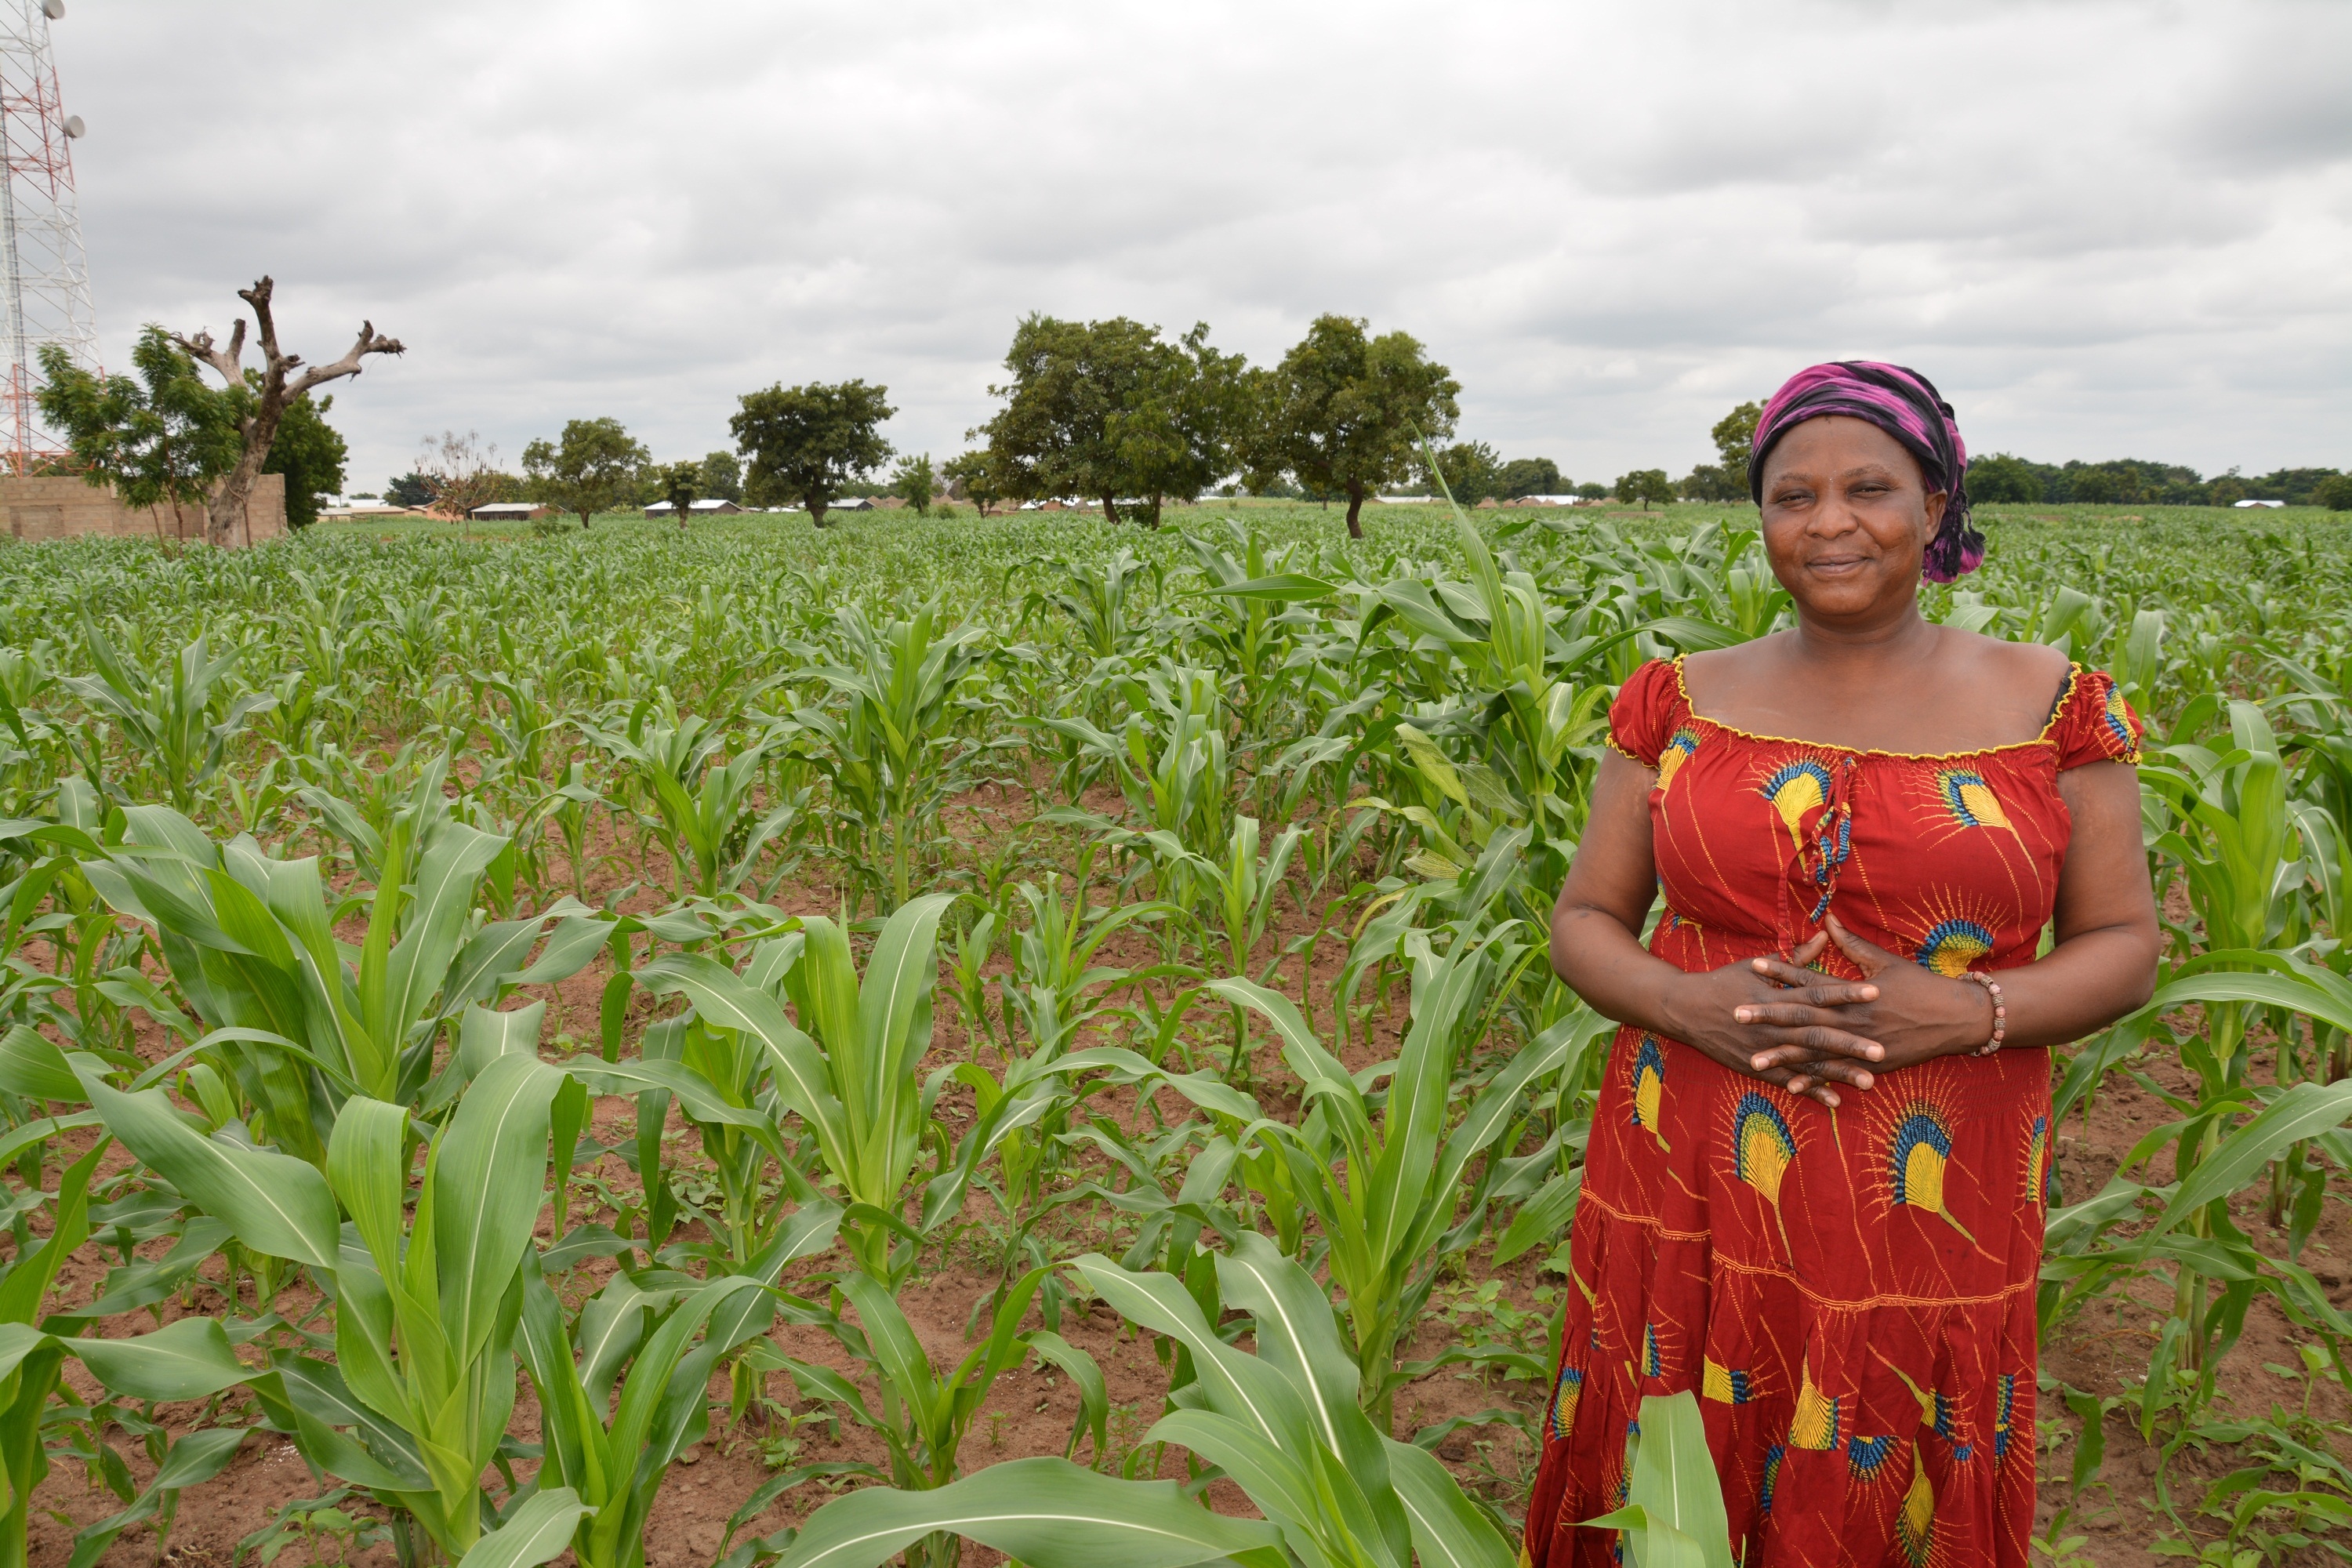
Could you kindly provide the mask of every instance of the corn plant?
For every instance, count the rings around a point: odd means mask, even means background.
[[[706,898],[734,889],[751,874],[761,852],[800,814],[803,802],[786,798],[762,813],[754,797],[767,752],[764,741],[735,749],[723,764],[716,757],[726,745],[724,728],[696,717],[680,718],[666,689],[651,710],[641,703],[623,731],[582,727],[588,739],[626,764],[651,802],[660,831],[656,837],[672,863],[674,889],[687,886]]]
[[[563,1078],[523,1050],[490,1058],[426,1147],[421,1180],[409,1179],[415,1145],[408,1110],[357,1093],[345,1100],[332,1124],[324,1172],[290,1156],[193,1131],[158,1089],[120,1092],[81,1068],[84,1089],[109,1130],[201,1213],[224,1223],[247,1249],[303,1265],[337,1302],[334,1363],[281,1352],[265,1373],[236,1370],[312,1465],[373,1491],[454,1563],[499,1521],[479,1479],[499,1455],[515,1399],[514,1338],[530,1237],[546,1190],[551,1107]],[[532,1500],[578,1514],[578,1497],[559,1489]]]
[[[151,672],[122,655],[92,620],[83,622],[84,649],[98,672],[93,677],[64,676],[58,683],[117,727],[142,776],[154,778],[175,806],[185,811],[193,803],[197,791],[219,772],[232,742],[252,714],[276,700],[264,691],[236,692],[231,681],[239,661],[235,653],[213,657],[201,635],[160,668]],[[92,778],[100,776],[93,756],[88,767]]]
[[[826,1170],[850,1201],[843,1231],[859,1268],[877,1280],[895,1281],[914,1260],[911,1240],[894,1255],[893,1239],[910,1235],[903,1212],[908,1183],[924,1140],[930,1095],[916,1071],[930,1041],[938,924],[951,897],[935,893],[905,904],[887,921],[861,980],[842,928],[818,916],[802,921],[804,946],[778,979],[801,1024],[789,1020],[773,994],[703,952],[668,954],[635,971],[636,982],[657,993],[686,994],[702,1026],[732,1032],[766,1053],[777,1100],[812,1131]]]
[[[643,1568],[646,1519],[663,1479],[683,1451],[704,1436],[708,1419],[707,1389],[718,1359],[761,1331],[775,1314],[770,1293],[786,1264],[830,1246],[839,1219],[838,1210],[820,1204],[807,1208],[749,1272],[717,1277],[672,1302],[617,1275],[570,1321],[528,1250],[525,1257],[519,1350],[540,1398],[545,1463],[534,1484],[542,1490],[569,1489],[591,1510],[579,1519],[571,1544],[581,1568]]]
[[[1445,1131],[1454,1067],[1466,1042],[1477,1035],[1486,999],[1525,956],[1510,949],[1506,927],[1477,942],[1459,937],[1444,954],[1420,953],[1412,991],[1412,1017],[1382,1105],[1376,1111],[1368,1089],[1331,1057],[1288,998],[1244,980],[1213,980],[1208,989],[1265,1017],[1280,1036],[1285,1061],[1303,1082],[1310,1110],[1297,1127],[1262,1120],[1254,1131],[1279,1157],[1285,1182],[1265,1194],[1276,1202],[1298,1201],[1311,1209],[1328,1242],[1328,1265],[1335,1289],[1345,1295],[1359,1381],[1376,1424],[1389,1425],[1395,1390],[1413,1376],[1396,1364],[1395,1352],[1425,1306],[1444,1258],[1475,1240],[1483,1194],[1475,1194],[1472,1217],[1457,1225],[1458,1186],[1470,1161],[1520,1121],[1528,1083],[1565,1064],[1574,1031],[1564,1026],[1528,1045],[1488,1084],[1457,1128]]]
[[[1354,1363],[1338,1334],[1327,1300],[1312,1278],[1260,1237],[1245,1233],[1207,1281],[1212,1300],[1249,1310],[1256,1327],[1257,1354],[1243,1352],[1222,1340],[1184,1283],[1167,1274],[1135,1274],[1096,1254],[1070,1265],[1084,1287],[1139,1327],[1182,1345],[1192,1374],[1171,1394],[1171,1408],[1145,1436],[1182,1448],[1241,1488],[1264,1518],[1255,1521],[1220,1518],[1182,1501],[1170,1483],[1107,1479],[1054,1459],[1014,1460],[930,1491],[874,1488],[824,1506],[788,1543],[781,1542],[780,1568],[875,1568],[900,1549],[950,1531],[1014,1554],[1035,1568],[1089,1568],[1106,1562],[1176,1566],[1223,1559],[1314,1568],[1409,1568],[1413,1563],[1507,1568],[1516,1556],[1499,1531],[1431,1454],[1380,1436],[1359,1405]]]
[[[823,742],[813,760],[832,784],[832,807],[847,821],[870,868],[862,872],[885,887],[892,910],[908,903],[918,861],[942,804],[961,776],[954,760],[956,701],[967,679],[980,669],[982,632],[977,626],[946,627],[942,605],[933,602],[877,627],[854,605],[835,614],[835,629],[839,663],[815,664],[803,673],[828,685],[843,700],[841,708],[798,708],[792,717]],[[887,872],[874,867],[877,850],[887,843]]]
[[[559,909],[565,933],[535,965],[529,955],[550,929],[549,916],[488,923],[467,935],[475,886],[506,841],[451,819],[438,801],[432,815],[400,815],[372,853],[388,877],[369,901],[366,931],[354,962],[331,933],[338,909],[329,900],[316,858],[269,859],[249,837],[216,845],[184,817],[161,805],[130,808],[122,844],[83,871],[113,910],[153,927],[173,977],[207,1026],[214,1065],[257,1117],[268,1139],[321,1166],[337,1105],[352,1094],[409,1104],[425,1095],[439,1028],[472,1003],[491,1000],[512,984],[562,979],[586,965],[604,936],[597,922]]]
[[[1074,1457],[1082,1435],[1091,1428],[1098,1460],[1104,1442],[1108,1401],[1102,1375],[1092,1358],[1046,1330],[1021,1328],[1046,1274],[1041,1268],[1025,1276],[997,1303],[985,1338],[944,1375],[936,1368],[888,1290],[868,1278],[853,1274],[838,1281],[836,1308],[822,1321],[874,1383],[877,1397],[870,1404],[856,1384],[833,1369],[769,1352],[754,1364],[787,1373],[805,1395],[823,1401],[882,1438],[888,1455],[888,1479],[895,1487],[917,1491],[949,1487],[959,1476],[958,1452],[1000,1375],[1034,1357],[1059,1368],[1080,1392],[1081,1413],[1071,1432],[1065,1458]],[[961,1540],[943,1531],[931,1535],[908,1553],[909,1568],[952,1568],[961,1559]]]

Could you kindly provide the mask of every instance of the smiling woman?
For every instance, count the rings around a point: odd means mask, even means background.
[[[2035,644],[2011,644],[1925,621],[1916,603],[1922,575],[1947,582],[1981,563],[1984,542],[1968,523],[1964,445],[1930,383],[1898,366],[1842,363],[1801,372],[1765,407],[1750,462],[1770,564],[1799,612],[1794,630],[1636,671],[1617,697],[1588,823],[1554,915],[1552,949],[1560,976],[1621,1027],[1597,1111],[1570,1254],[1573,1283],[1525,1555],[1537,1568],[1609,1562],[1610,1532],[1572,1528],[1620,1504],[1628,1436],[1645,1394],[1699,1395],[1740,1560],[1753,1568],[1835,1563],[2024,1564],[2034,1505],[2035,1278],[2042,1235],[2051,1094],[2048,1048],[2104,1026],[2149,996],[2159,936],[2139,831],[2137,721],[2105,678]],[[1665,904],[1646,950],[1637,938],[1659,893]]]

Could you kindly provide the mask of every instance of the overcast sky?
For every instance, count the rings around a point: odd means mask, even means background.
[[[896,445],[946,457],[983,417],[1014,322],[1027,311],[1211,326],[1217,345],[1271,362],[1325,310],[1415,333],[1463,383],[1463,434],[1588,479],[1708,458],[1707,426],[1808,362],[1861,356],[1912,363],[1945,389],[1971,447],[2057,460],[2138,455],[2217,470],[2352,461],[2352,5],[2342,4],[788,4],[72,0],[54,35],[65,104],[89,124],[74,152],[102,342],[115,366],[142,322],[227,328],[238,287],[271,271],[288,345],[320,362],[340,355],[363,315],[410,348],[336,390],[355,491],[410,467],[425,433],[476,427],[507,459],[572,416],[618,415],[666,460],[721,447],[737,395],[774,383],[862,376],[891,387]]]

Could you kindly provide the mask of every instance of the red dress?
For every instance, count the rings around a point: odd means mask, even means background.
[[[1621,1503],[1627,1437],[1643,1394],[1696,1391],[1724,1489],[1735,1552],[1748,1568],[2024,1564],[2034,1505],[2035,1285],[2042,1242],[2051,1088],[2047,1051],[2010,1047],[1990,1058],[1948,1057],[1885,1074],[1835,1111],[1722,1067],[1687,1046],[1627,1026],[1616,1036],[1595,1115],[1570,1252],[1572,1289],[1522,1560],[1539,1568],[1612,1563],[1615,1533],[1573,1527]],[[2137,761],[2138,722],[2104,674],[2074,668],[2040,738],[1943,757],[1874,752],[1754,735],[1693,713],[1677,661],[1638,669],[1611,709],[1612,746],[1658,774],[1649,797],[1664,912],[1650,950],[1689,973],[1791,949],[1815,932],[1829,908],[1854,933],[1946,974],[2030,963],[2050,917],[2071,828],[2056,774],[2086,762]],[[1833,945],[1820,967],[1853,977]]]

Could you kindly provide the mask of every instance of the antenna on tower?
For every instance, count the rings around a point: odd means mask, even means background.
[[[41,384],[38,354],[42,345],[57,343],[77,365],[99,370],[94,306],[79,218],[69,143],[84,132],[83,121],[62,111],[48,25],[65,15],[65,0],[0,0],[0,158],[5,165],[0,183],[0,467],[22,476],[39,459],[62,454],[62,446],[42,427],[35,398]]]

